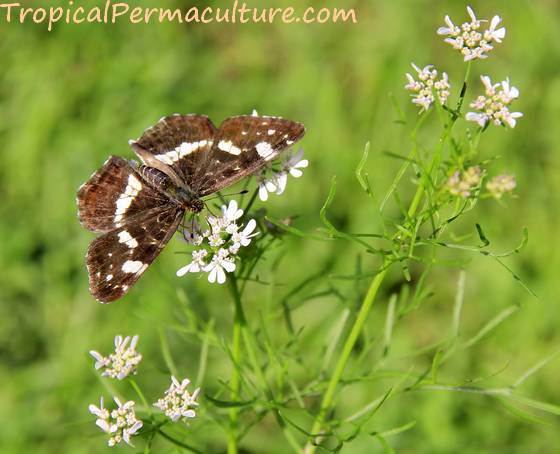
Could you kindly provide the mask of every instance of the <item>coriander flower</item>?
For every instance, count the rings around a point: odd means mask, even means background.
[[[179,269],[176,274],[179,278],[189,272],[201,272],[208,264],[204,262],[204,258],[209,254],[206,250],[202,249],[203,250],[196,250],[192,252],[192,259],[193,259],[191,263]]]
[[[479,166],[471,166],[463,172],[456,171],[448,180],[446,184],[446,188],[452,195],[464,198],[468,198],[471,196],[474,189],[479,186],[482,178],[482,171]]]
[[[231,224],[238,219],[243,215],[243,210],[239,208],[237,203],[235,200],[231,200],[228,206],[223,205],[221,209],[224,221],[227,221],[227,225]]]
[[[192,261],[178,270],[176,274],[180,277],[188,273],[208,273],[208,282],[223,284],[226,279],[226,274],[235,271],[236,267],[235,259],[241,248],[249,245],[251,241],[259,232],[254,232],[257,225],[256,221],[252,219],[245,225],[237,223],[244,213],[233,199],[229,204],[221,207],[221,216],[210,216],[206,219],[209,228],[203,231],[198,223],[192,225],[192,231],[182,234],[187,238],[201,238],[195,245],[200,249],[192,251]]]
[[[488,122],[498,126],[500,125],[512,128],[516,127],[516,119],[524,115],[520,112],[509,112],[509,106],[519,95],[519,91],[515,86],[510,86],[509,79],[493,85],[491,81],[490,77],[482,75],[481,79],[485,89],[485,95],[478,96],[476,100],[471,103],[470,107],[475,109],[477,112],[468,112],[465,117],[467,121],[476,121],[481,127],[485,127]]]
[[[471,7],[467,7],[467,11],[472,21],[463,23],[460,27],[453,23],[447,14],[444,19],[447,26],[441,27],[437,30],[438,35],[446,36],[444,41],[448,43],[455,49],[459,50],[464,55],[464,61],[487,58],[487,53],[493,49],[492,42],[501,43],[506,33],[505,27],[497,28],[502,19],[497,15],[493,17],[490,23],[490,27],[484,31],[479,30],[482,22],[489,22],[486,20],[478,20]]]
[[[429,109],[435,100],[434,94],[441,105],[445,104],[449,95],[450,86],[447,73],[443,72],[441,78],[438,80],[438,73],[433,65],[428,65],[421,69],[413,63],[411,64],[417,73],[418,81],[410,73],[405,73],[409,83],[404,87],[413,93],[413,103],[421,107],[419,114]]]
[[[95,369],[98,370],[104,368],[102,375],[121,380],[132,374],[136,374],[136,370],[138,365],[142,359],[142,355],[136,351],[136,347],[139,337],[138,335],[133,336],[131,341],[130,335],[124,338],[120,335],[117,335],[114,340],[115,346],[115,352],[105,357],[98,352],[93,350],[89,352],[96,360]],[[129,340],[131,344],[127,347]]]
[[[271,166],[267,166],[257,173],[256,176],[259,186],[259,197],[262,202],[268,200],[268,193],[274,193],[278,195],[282,194],[286,187],[288,174],[296,178],[302,177],[303,173],[302,169],[306,168],[309,163],[307,159],[303,159],[303,149],[301,148],[294,154],[289,153],[285,159],[280,164],[279,168],[275,168]]]
[[[492,196],[496,199],[501,199],[502,196],[507,193],[511,193],[515,189],[516,185],[516,180],[514,176],[506,174],[502,174],[494,177],[486,184],[486,188]]]
[[[211,262],[203,270],[209,273],[208,278],[208,282],[213,283],[217,282],[222,285],[226,279],[225,271],[230,273],[234,271],[236,267],[236,265],[233,258],[229,256],[231,250],[220,248],[217,253],[213,255]]]
[[[198,406],[196,400],[200,392],[200,388],[195,389],[191,395],[187,389],[190,382],[189,380],[185,378],[180,383],[173,375],[171,378],[172,382],[170,388],[165,391],[164,397],[160,399],[153,405],[163,411],[166,416],[170,418],[172,422],[176,422],[180,419],[194,418],[196,414],[193,408]]]
[[[133,446],[130,441],[130,437],[136,434],[140,430],[143,425],[142,421],[137,419],[135,413],[134,409],[135,401],[129,401],[123,405],[118,398],[114,396],[114,400],[118,407],[111,411],[103,407],[103,399],[101,396],[100,403],[100,408],[92,404],[89,407],[89,412],[96,416],[96,425],[109,435],[108,445],[112,447],[124,440],[128,445]]]
[[[252,218],[241,232],[237,232],[237,231],[232,234],[232,240],[234,244],[238,244],[245,247],[250,244],[251,240],[254,236],[258,235],[258,232],[252,233],[256,227],[256,221]]]

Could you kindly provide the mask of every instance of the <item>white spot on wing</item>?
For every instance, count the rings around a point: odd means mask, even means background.
[[[218,144],[218,148],[223,151],[234,155],[238,155],[240,154],[242,150],[234,145],[231,141],[227,141],[221,140]]]
[[[147,264],[145,264],[140,261],[134,261],[128,260],[123,264],[122,269],[122,271],[126,273],[139,273],[143,271],[147,268]]]
[[[119,232],[118,236],[119,238],[119,242],[121,243],[125,243],[130,248],[136,248],[138,245],[138,243],[135,238],[134,238],[130,235],[128,231],[124,230],[124,231]]]
[[[256,149],[259,156],[265,158],[265,159],[273,153],[273,150],[270,144],[266,142],[261,142],[256,145]]]
[[[277,130],[271,129],[270,129],[267,131],[268,135],[273,135],[276,131]]]
[[[111,281],[113,279],[113,275],[112,274],[108,274],[106,277],[106,281]]]
[[[130,174],[128,178],[128,183],[123,194],[120,195],[119,199],[117,199],[116,204],[115,218],[114,221],[117,226],[119,226],[124,214],[130,206],[132,202],[136,196],[142,188],[142,183],[134,174]]]

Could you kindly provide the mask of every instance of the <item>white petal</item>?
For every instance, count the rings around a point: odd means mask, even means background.
[[[266,188],[268,192],[276,192],[277,188],[277,187],[274,181],[270,180],[267,180],[265,183]]]
[[[102,413],[102,410],[96,406],[92,404],[90,404],[88,408],[90,413],[91,413],[96,416],[101,417]]]
[[[95,358],[96,360],[95,368],[98,369],[104,364],[105,359],[101,354],[96,351],[93,351],[93,350],[89,352],[91,356]]]
[[[276,194],[280,195],[284,192],[287,184],[287,174],[286,172],[282,172],[278,174],[277,179],[277,187]]]
[[[477,19],[474,12],[470,6],[467,6],[467,11],[469,15],[470,16],[472,21],[475,22],[477,21]]]
[[[128,431],[131,435],[135,434],[138,430],[142,428],[143,424],[143,422],[139,420],[135,422],[133,426],[128,429]]]
[[[96,421],[96,425],[104,431],[104,432],[109,433],[111,428],[105,419],[97,419]]]
[[[214,283],[216,282],[217,274],[217,267],[214,265],[209,271],[208,280],[210,283]]]
[[[225,282],[226,278],[225,273],[222,267],[221,266],[217,266],[215,269],[217,274],[217,280],[218,284],[222,284]]]
[[[188,273],[191,267],[191,264],[189,264],[183,267],[178,270],[177,270],[176,274],[179,278],[180,277]]]
[[[183,413],[183,416],[187,418],[194,418],[196,415],[195,411],[191,409],[189,409]]]
[[[481,75],[481,80],[487,90],[493,90],[493,88],[490,77],[488,76]]]
[[[501,42],[502,38],[503,40],[506,34],[506,29],[507,28],[503,27],[499,29],[494,31],[492,35],[497,42]]]
[[[259,199],[264,202],[268,200],[268,192],[265,185],[264,184],[260,184],[259,187]]]
[[[227,260],[223,260],[221,264],[221,268],[230,273],[234,271],[236,267],[236,266],[235,262]],[[224,282],[225,280],[225,273],[224,275]],[[218,280],[219,283],[224,283],[222,282],[221,282]],[[221,274],[217,275],[220,276],[220,275]]]
[[[242,232],[244,236],[249,236],[253,231],[256,227],[257,224],[256,223],[255,219],[251,219],[247,224]]]
[[[451,20],[449,15],[446,15],[444,19],[445,22],[448,26],[451,29],[455,28],[455,26]]]
[[[136,347],[137,343],[139,339],[139,337],[138,335],[134,335],[132,338],[131,345],[130,343],[130,348],[134,350]]]
[[[114,340],[115,346],[117,349],[120,346],[123,341],[123,339],[121,335],[117,335]]]

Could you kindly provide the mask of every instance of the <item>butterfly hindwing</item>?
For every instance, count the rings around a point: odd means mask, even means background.
[[[229,117],[223,122],[215,136],[211,150],[201,158],[194,172],[193,179],[189,184],[197,195],[204,196],[218,191],[238,181],[260,169],[277,156],[281,152],[303,137],[305,129],[302,124],[277,117],[249,115]]]
[[[190,180],[194,171],[203,155],[211,149],[216,130],[215,126],[207,116],[192,114],[184,115],[177,114],[164,117],[155,125],[147,129],[137,141],[132,141],[133,147],[138,146],[150,153],[156,159],[164,164],[171,166],[180,177],[186,181]]]
[[[158,208],[147,211],[133,223],[116,229],[97,238],[89,246],[86,259],[89,276],[90,292],[95,298],[104,303],[110,302],[123,297],[157,256],[175,232],[184,214],[183,210],[178,207],[171,206],[166,208]]]
[[[98,232],[107,232],[133,221],[138,215],[143,213],[147,210],[166,205],[168,199],[144,181],[134,170],[127,160],[112,155],[98,171],[94,173],[86,183],[81,186],[77,194],[78,214],[79,220],[85,228]]]

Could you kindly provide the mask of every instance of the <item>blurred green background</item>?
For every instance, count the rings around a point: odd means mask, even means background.
[[[359,24],[175,24],[57,25],[50,34],[43,25],[0,22],[0,452],[5,453],[42,452],[94,453],[107,451],[105,436],[95,427],[86,406],[107,393],[93,371],[88,349],[110,352],[114,334],[140,334],[139,349],[145,357],[137,380],[153,399],[169,386],[158,338],[160,330],[185,321],[180,308],[186,306],[202,320],[216,319],[216,330],[224,339],[230,339],[232,306],[227,291],[194,276],[178,279],[174,272],[185,263],[184,244],[173,240],[127,298],[113,305],[101,306],[89,296],[83,255],[93,235],[81,228],[76,217],[75,192],[110,153],[132,158],[127,142],[164,115],[176,112],[208,114],[218,125],[225,117],[252,111],[303,121],[308,131],[303,143],[310,166],[302,179],[290,181],[285,195],[267,201],[266,208],[275,219],[297,214],[296,227],[309,231],[319,226],[319,211],[333,175],[337,175],[338,189],[330,217],[343,231],[376,231],[376,211],[355,180],[354,171],[367,140],[372,144],[367,168],[374,192],[383,194],[401,164],[381,152],[407,153],[408,143],[388,96],[392,92],[411,123],[417,115],[403,88],[411,60],[421,66],[432,62],[449,73],[456,98],[465,67],[459,55],[434,34],[447,13],[459,24],[467,19],[464,3],[455,1],[335,1],[312,4],[356,8]],[[441,371],[443,381],[454,383],[503,371],[484,382],[484,386],[507,386],[538,361],[560,347],[558,224],[560,200],[560,156],[557,145],[560,127],[560,39],[560,3],[552,0],[531,1],[471,1],[479,17],[503,16],[508,35],[487,60],[474,63],[467,101],[480,92],[478,74],[489,74],[498,81],[509,77],[522,94],[515,107],[526,114],[513,132],[491,127],[481,140],[482,157],[503,156],[489,167],[492,172],[511,171],[518,178],[518,197],[501,204],[485,200],[457,227],[456,234],[473,234],[475,221],[482,223],[495,251],[517,246],[524,226],[529,228],[530,242],[524,251],[506,261],[540,297],[536,301],[495,262],[475,255],[467,266],[462,332],[468,337],[506,307],[519,303],[522,307],[483,342],[450,361]],[[393,399],[370,421],[371,430],[385,430],[416,420],[415,428],[388,440],[398,452],[560,452],[559,418],[537,413],[547,424],[525,421],[488,396],[423,391]],[[406,359],[406,355],[434,342],[449,327],[458,269],[437,265],[428,279],[433,296],[398,325],[392,352],[405,370],[412,364],[429,364],[430,358]],[[273,262],[282,254],[274,279],[292,285],[324,269],[340,274],[353,274],[358,249],[343,242],[322,243],[291,236],[259,266],[259,276],[271,280]],[[345,303],[331,296],[311,298],[296,315],[298,327],[306,326],[299,349],[305,364],[293,374],[303,380],[312,375],[316,358]],[[560,404],[560,359],[554,360],[524,384],[520,393],[542,401]],[[242,441],[246,452],[289,452],[273,420],[266,418]],[[196,377],[201,342],[192,336],[169,335],[170,348],[182,375]],[[339,400],[341,414],[351,414],[387,389],[381,380],[348,386]],[[189,427],[189,441],[214,453],[225,447],[225,433],[204,415]],[[277,306],[287,290],[250,284],[245,302],[251,322],[257,324],[259,311]],[[229,375],[229,361],[221,349],[211,348],[209,368],[201,386],[214,391]],[[390,288],[386,288],[377,302],[368,326],[372,333],[382,330]],[[380,444],[367,436],[345,446],[343,453],[381,452]],[[434,115],[421,136],[427,145],[433,144],[438,130]],[[285,327],[279,323],[273,334],[279,345],[287,340]],[[206,2],[167,2],[171,7],[203,6]],[[175,452],[171,445],[161,441],[154,452]],[[400,285],[402,278],[396,271],[387,284]],[[363,256],[364,269],[372,269],[376,261]],[[409,183],[400,195],[407,201],[413,188]],[[351,283],[332,281],[350,294]],[[121,386],[121,394],[134,398],[132,389]],[[309,4],[293,1],[292,5],[302,9]],[[229,2],[208,2],[214,6],[228,6]],[[116,451],[136,452],[125,446]],[[278,0],[272,6],[291,4]]]

